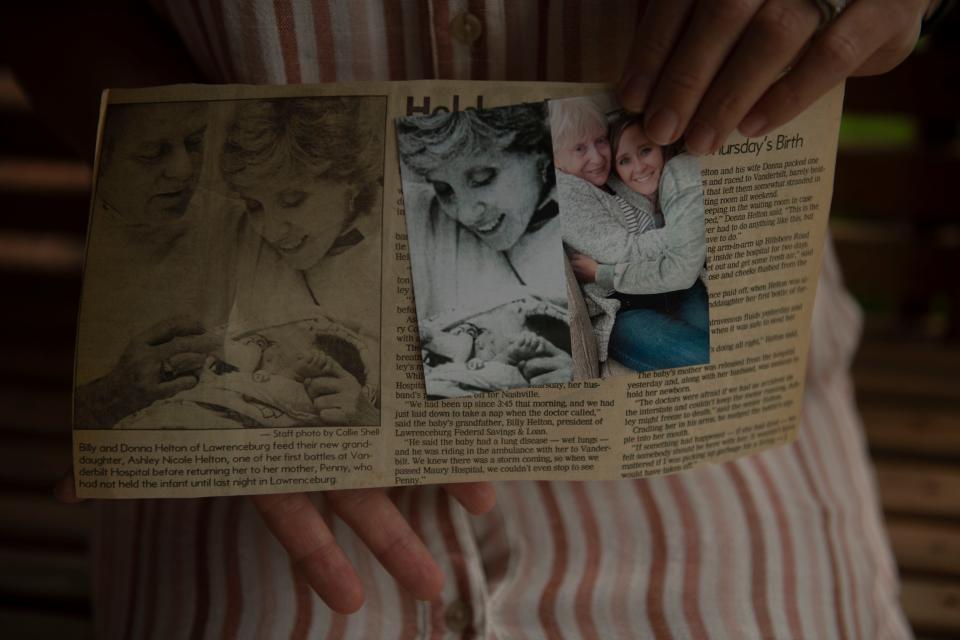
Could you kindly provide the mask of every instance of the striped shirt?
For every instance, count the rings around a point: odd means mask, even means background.
[[[498,506],[488,515],[473,519],[435,487],[395,490],[395,499],[449,577],[439,599],[420,603],[401,591],[342,521],[330,520],[337,537],[356,566],[367,591],[367,605],[352,617],[333,615],[309,589],[245,498],[103,502],[99,505],[96,562],[97,623],[100,637],[173,638],[475,638],[507,640],[550,638],[869,639],[910,637],[899,609],[895,569],[880,518],[877,497],[852,396],[848,365],[859,336],[860,313],[843,288],[833,255],[828,250],[819,284],[801,429],[796,443],[733,462],[648,480],[605,482],[518,482],[498,484]],[[383,1],[203,0],[194,3],[166,1],[157,4],[211,80],[271,83],[422,78],[613,80],[625,58],[638,11],[633,2],[491,0]]]
[[[202,71],[215,81],[280,84],[364,80],[458,79],[488,80],[615,81],[628,52],[642,4],[634,0],[333,0],[298,1],[294,0],[151,0],[159,12],[172,23]]]
[[[624,217],[626,227],[629,233],[636,234],[641,234],[656,227],[654,218],[646,211],[642,211],[629,203],[619,195],[615,195],[614,197]]]

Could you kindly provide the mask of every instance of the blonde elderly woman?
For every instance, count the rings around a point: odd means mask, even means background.
[[[624,164],[623,181],[611,170],[613,158],[605,115],[593,98],[577,98],[551,102],[551,121],[564,242],[572,252],[571,263],[588,301],[601,362],[610,356],[634,370],[643,371],[703,363],[710,359],[706,291],[701,275],[706,253],[704,228],[702,188],[696,159],[686,154],[672,156],[635,134],[642,129],[636,116],[620,115],[614,126],[623,147],[615,158]],[[652,154],[659,162],[648,162]],[[635,171],[627,170],[632,161]]]
[[[567,291],[560,245],[561,231],[556,200],[546,108],[541,102],[493,109],[435,113],[430,116],[398,120],[397,137],[404,182],[405,211],[416,305],[423,343],[429,342],[425,326],[441,316],[488,311],[518,299],[546,301],[566,311]],[[551,343],[567,357],[551,353],[529,360],[523,374],[532,385],[570,381],[573,375],[569,334],[563,332]],[[441,397],[445,392],[433,386],[434,376],[426,376],[427,395]],[[500,388],[518,387],[505,378]]]
[[[332,321],[361,338],[365,375],[363,380],[328,358],[303,380],[317,412],[346,424],[375,424],[379,423],[380,317],[379,281],[381,230],[380,221],[383,139],[381,123],[386,105],[377,97],[314,97],[246,101],[239,106],[228,127],[220,164],[227,187],[244,202],[246,223],[241,238],[241,257],[237,271],[238,288],[230,323],[259,327],[295,302],[316,307]]]

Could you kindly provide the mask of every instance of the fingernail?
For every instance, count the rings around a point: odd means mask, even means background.
[[[762,112],[752,112],[746,116],[740,124],[738,129],[743,136],[751,137],[755,136],[762,132],[767,125],[767,119]]]
[[[628,111],[641,112],[645,106],[648,95],[652,84],[650,76],[646,74],[634,73],[626,76],[619,82],[618,91],[622,107]]]
[[[714,129],[708,124],[699,120],[691,126],[688,130],[685,137],[686,145],[686,149],[693,154],[698,155],[709,153],[712,149],[716,135]]]
[[[676,139],[675,133],[678,125],[679,119],[677,113],[672,109],[668,107],[664,107],[655,111],[646,119],[645,126],[645,131],[648,137],[658,144],[668,144],[672,142]]]

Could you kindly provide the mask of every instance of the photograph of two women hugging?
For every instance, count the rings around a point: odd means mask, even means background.
[[[449,398],[519,387],[538,386],[618,374],[695,365],[710,362],[703,191],[697,158],[673,148],[656,146],[645,137],[641,117],[618,111],[611,96],[602,95],[479,110],[443,111],[396,121],[407,231],[428,398]]]
[[[710,352],[703,189],[698,158],[683,151],[682,140],[672,146],[657,145],[645,135],[642,115],[619,111],[612,96],[600,95],[549,101],[549,112],[563,243],[575,276],[580,285],[596,341],[597,356],[603,376],[623,372],[623,368],[639,372],[709,363]]]

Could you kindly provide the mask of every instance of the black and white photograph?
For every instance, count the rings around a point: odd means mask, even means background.
[[[611,94],[549,101],[550,121],[564,249],[582,293],[590,323],[572,322],[572,333],[592,331],[596,346],[597,370],[604,376],[631,371],[642,372],[710,363],[710,345],[706,242],[702,180],[698,158],[683,150],[683,140],[668,146],[657,145],[645,134],[643,115],[622,111]]]
[[[553,158],[545,102],[488,109],[471,109],[398,119],[396,127],[415,301],[420,335],[427,398],[438,399],[467,396],[499,390],[569,382],[573,376],[565,270]]]
[[[382,203],[386,97],[356,96],[117,104],[108,107],[100,148],[80,310],[74,404],[77,429],[221,429],[380,424],[380,291]]]

